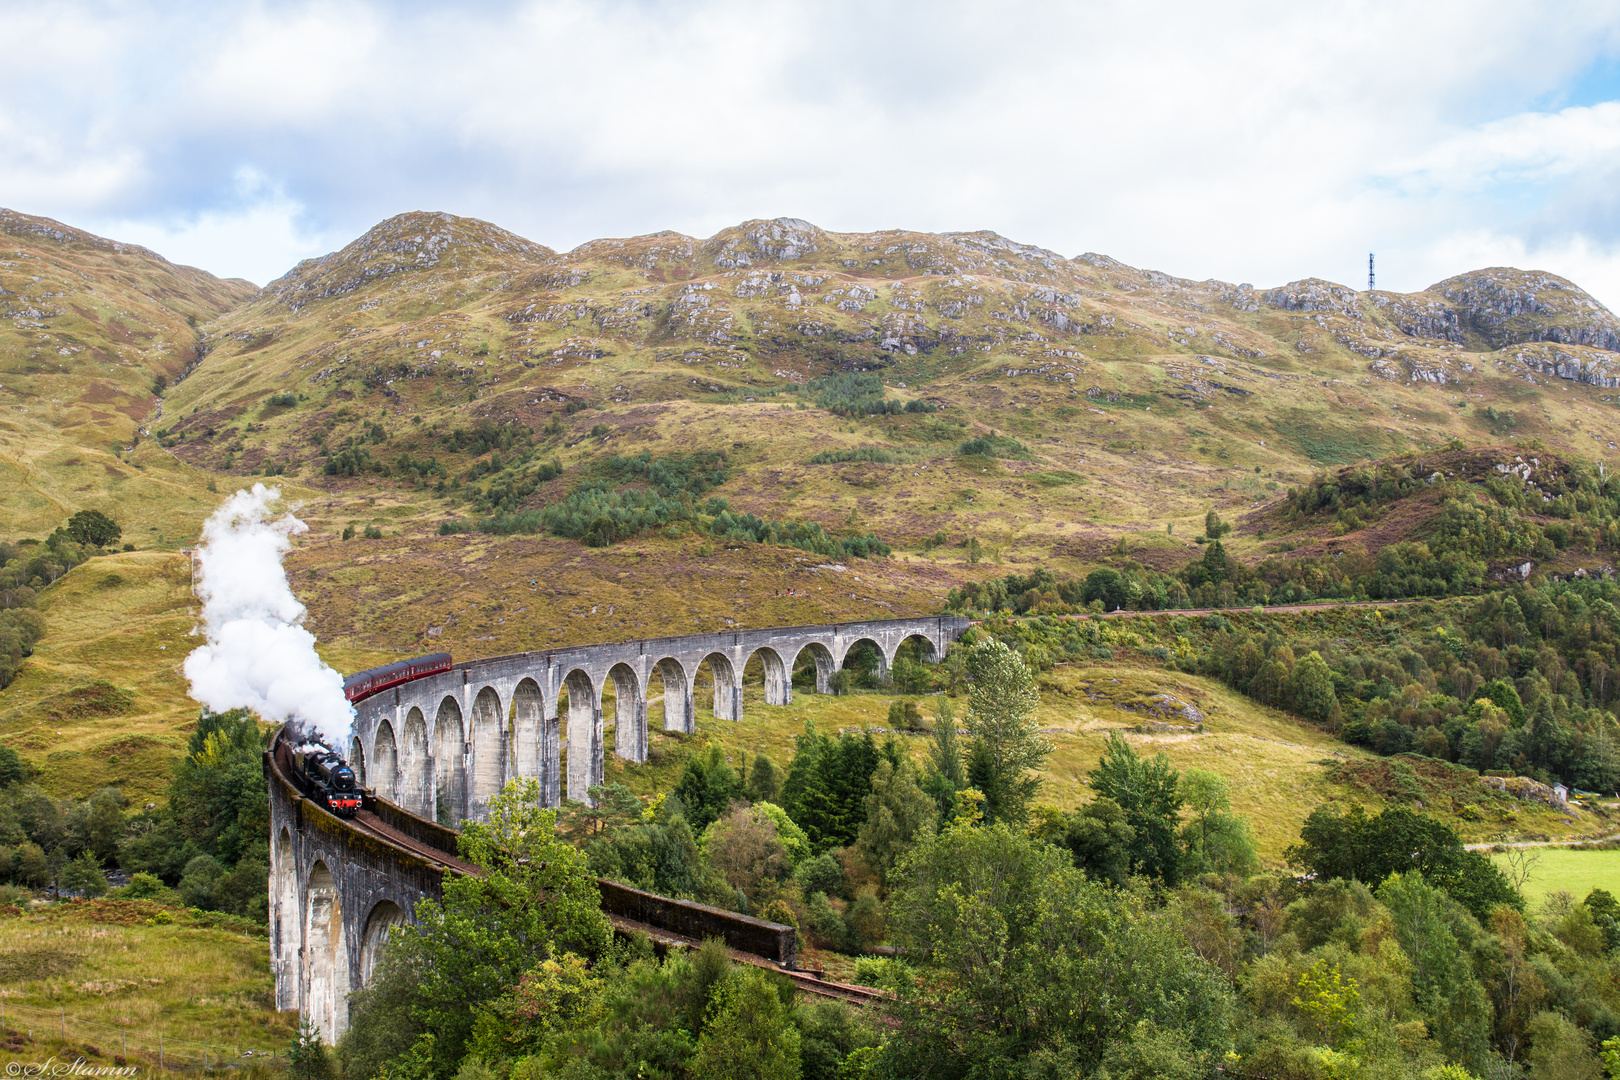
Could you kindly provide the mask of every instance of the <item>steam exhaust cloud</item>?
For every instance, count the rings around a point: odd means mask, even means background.
[[[281,563],[295,536],[309,527],[290,513],[273,518],[270,507],[280,499],[280,489],[256,484],[229,497],[205,523],[197,556],[199,594],[204,604],[200,630],[208,642],[192,651],[183,664],[193,698],[216,712],[245,706],[269,722],[293,721],[345,754],[354,711],[343,693],[343,677],[319,658],[314,648],[316,637],[302,626],[307,610],[292,592]]]

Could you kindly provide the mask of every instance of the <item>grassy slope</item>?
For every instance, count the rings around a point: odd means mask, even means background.
[[[1241,697],[1211,679],[1120,665],[1089,667],[1060,665],[1042,679],[1041,726],[1055,749],[1042,773],[1041,803],[1068,809],[1091,798],[1085,777],[1101,757],[1110,734],[1118,730],[1144,754],[1165,753],[1177,768],[1198,767],[1221,773],[1231,782],[1233,803],[1254,824],[1266,862],[1280,865],[1284,848],[1295,840],[1304,817],[1322,800],[1350,794],[1325,780],[1319,761],[1333,754],[1364,755],[1324,734]],[[790,706],[765,706],[760,686],[745,687],[745,720],[739,725],[716,719],[708,711],[709,698],[699,695],[698,735],[692,741],[666,735],[654,740],[660,755],[643,767],[614,761],[608,775],[645,794],[670,788],[687,753],[713,740],[724,747],[734,767],[746,769],[760,752],[784,766],[793,756],[793,739],[809,721],[821,732],[885,727],[889,706],[899,695],[879,693],[832,697],[797,692]],[[1170,693],[1203,709],[1209,718],[1203,732],[1153,734],[1140,732],[1141,716],[1122,707],[1158,693]],[[919,765],[928,760],[929,738],[924,735],[901,735]],[[931,723],[935,705],[925,697],[915,699]],[[650,709],[650,724],[661,727],[661,712]],[[960,723],[964,702],[954,702]]]
[[[38,771],[41,784],[57,794],[83,796],[106,784],[119,785],[137,806],[160,798],[167,784],[168,764],[185,744],[185,729],[195,715],[195,707],[184,698],[178,667],[194,641],[187,636],[192,626],[189,559],[181,554],[148,551],[104,556],[74,569],[45,594],[41,605],[50,631],[12,685],[0,694],[0,738],[24,754]],[[101,679],[131,695],[125,706],[102,712],[84,705],[85,694],[74,692]]]
[[[153,384],[159,377],[172,384],[197,360],[198,325],[245,301],[255,291],[247,281],[223,281],[194,268],[173,265],[147,249],[114,243],[51,221],[0,209],[0,490],[6,490],[4,527],[8,534],[42,535],[80,508],[93,507],[112,513],[125,525],[126,538],[140,545],[174,542],[195,534],[198,500],[206,498],[207,476],[162,455],[132,454],[145,418],[161,409]]]
[[[89,1065],[109,1066],[126,1036],[132,1064],[157,1063],[157,1034],[162,1033],[168,1062],[180,1057],[200,1064],[205,1045],[215,1063],[222,1053],[237,1059],[242,1050],[284,1051],[294,1032],[295,1014],[275,1012],[267,946],[262,937],[195,925],[184,915],[166,925],[153,925],[152,916],[174,918],[150,902],[101,902],[49,905],[20,916],[15,908],[0,909],[0,996],[7,1010],[6,1027],[34,1036],[19,1052],[0,1049],[0,1062],[43,1062],[55,1053],[69,1062],[82,1054]],[[65,1011],[68,1040],[61,1040],[59,1018]]]

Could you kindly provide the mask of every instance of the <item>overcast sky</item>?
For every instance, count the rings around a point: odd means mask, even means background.
[[[1378,252],[1379,287],[1410,290],[1481,265],[1531,266],[1565,275],[1620,309],[1620,7],[1611,2],[1236,3],[683,0],[503,3],[47,3],[0,0],[8,46],[0,74],[0,204],[152,247],[173,260],[263,283],[404,210],[440,210],[487,219],[561,251],[590,239],[673,229],[701,237],[751,217],[795,216],[838,231],[988,229],[1071,256],[1089,250],[1186,277],[1273,284],[1313,275],[1364,288],[1367,252]]]

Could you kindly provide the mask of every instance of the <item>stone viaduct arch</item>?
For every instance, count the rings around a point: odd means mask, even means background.
[[[340,1038],[348,1022],[348,995],[372,980],[382,947],[390,935],[410,925],[420,900],[441,898],[445,876],[480,872],[455,854],[457,833],[367,792],[354,819],[338,819],[301,794],[291,777],[288,748],[279,735],[265,756],[273,837],[270,891],[271,955],[278,1009],[299,1011],[326,1042]],[[692,946],[714,936],[765,964],[791,970],[796,965],[797,935],[795,928],[650,893],[598,878],[603,912],[620,933],[648,935],[661,946]]]
[[[347,995],[370,980],[382,942],[393,927],[410,922],[419,900],[441,897],[443,875],[466,870],[454,859],[455,833],[368,795],[371,813],[387,821],[395,839],[361,831],[302,796],[293,783],[284,745],[279,742],[265,760],[273,838],[269,890],[270,950],[278,1010],[298,1009],[325,1041],[334,1042],[347,1026]]]

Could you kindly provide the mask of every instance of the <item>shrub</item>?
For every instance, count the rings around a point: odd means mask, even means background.
[[[903,413],[928,413],[936,411],[936,407],[927,402],[916,400],[903,403],[897,400],[884,398],[885,389],[880,375],[869,373],[840,373],[807,382],[795,389],[797,393],[813,395],[816,406],[841,416],[888,415]]]
[[[822,451],[814,455],[808,460],[808,464],[834,464],[864,462],[883,464],[898,464],[902,459],[902,455],[894,450],[873,446],[863,446],[851,449]]]
[[[519,445],[527,445],[532,442],[532,434],[527,427],[519,424],[501,425],[487,418],[480,420],[472,429],[456,428],[441,437],[441,444],[447,452],[468,454],[477,457],[495,450],[510,450]]]
[[[818,893],[839,897],[845,893],[845,876],[842,866],[832,853],[826,852],[801,863],[794,874],[806,896],[811,896]]]
[[[922,715],[915,702],[897,700],[892,702],[888,714],[887,722],[890,730],[921,731],[927,730]]]
[[[975,456],[1009,458],[1020,458],[1027,457],[1029,453],[1028,448],[1019,441],[1010,437],[998,435],[976,437],[959,444],[956,452],[961,456]]]

